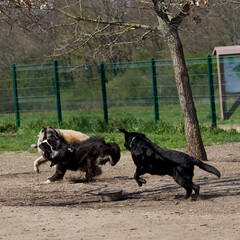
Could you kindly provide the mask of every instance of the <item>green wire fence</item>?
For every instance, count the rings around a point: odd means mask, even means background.
[[[175,125],[179,124],[183,122],[175,80],[173,68],[171,60],[163,60],[152,59],[145,61],[126,62],[110,63],[102,63],[98,65],[70,66],[65,66],[61,65],[56,61],[49,63],[18,65],[13,64],[12,67],[4,67],[0,68],[0,100],[0,124],[16,122],[16,126],[19,127],[30,121],[44,120],[46,121],[57,120],[60,127],[62,122],[76,118],[79,119],[98,119],[106,125],[116,119],[129,119],[134,118],[143,120],[151,120],[156,123],[163,123]],[[216,126],[216,124],[239,124],[240,114],[238,108],[229,120],[222,120],[220,116],[218,79],[216,59],[211,56],[203,58],[187,58],[186,61],[189,74],[192,92],[200,124]],[[231,96],[227,104],[231,105],[238,96]]]

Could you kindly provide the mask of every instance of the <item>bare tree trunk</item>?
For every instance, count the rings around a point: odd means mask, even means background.
[[[184,56],[182,44],[178,33],[178,29],[165,23],[160,17],[159,20],[159,30],[163,33],[169,47],[171,55],[173,61],[173,65],[175,74],[175,79],[178,91],[179,99],[184,121],[185,131],[186,136],[187,146],[188,153],[192,156],[202,160],[207,160],[207,156],[203,144],[201,136],[200,131],[197,115],[193,100],[192,93],[189,81],[189,77]]]

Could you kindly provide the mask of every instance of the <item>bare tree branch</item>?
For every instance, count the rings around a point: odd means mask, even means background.
[[[56,8],[55,10],[74,20],[77,21],[83,21],[93,23],[109,25],[123,27],[127,27],[137,29],[142,29],[154,31],[159,31],[157,27],[153,27],[145,25],[132,23],[128,23],[117,21],[109,21],[101,19],[94,19],[78,16],[73,16],[73,15],[62,10],[63,9]]]
[[[88,39],[81,43],[75,47],[74,47],[71,49],[67,51],[63,52],[65,51],[62,50],[69,48],[67,47],[71,47],[73,45],[72,43],[70,44],[65,45],[63,48],[60,48],[56,49],[56,51],[61,53],[57,54],[53,54],[54,57],[58,57],[60,56],[67,55],[78,49],[82,48],[92,39],[98,34],[103,32],[108,28],[110,27],[110,24],[109,24],[104,27],[105,28],[99,29],[91,34],[88,38]],[[75,44],[81,41],[81,39],[79,38],[74,42]],[[52,56],[44,56],[47,58],[52,58]],[[62,53],[64,52],[64,54]]]
[[[104,47],[105,48],[95,53],[94,56],[103,51],[109,48],[115,44],[128,30],[129,32],[129,27],[128,27],[122,31],[119,35],[120,36],[118,36],[112,41],[107,45]]]
[[[171,19],[170,25],[174,26],[175,28],[179,26],[185,17],[189,14],[190,10],[190,5],[188,2],[182,9],[181,11],[180,9],[180,13],[175,17]]]

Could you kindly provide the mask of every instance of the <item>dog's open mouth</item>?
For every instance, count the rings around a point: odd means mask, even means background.
[[[59,154],[59,151],[53,149],[52,145],[47,141],[49,140],[44,140],[44,141],[40,143],[38,147],[47,155],[48,155],[48,156],[51,160],[55,159]],[[51,167],[55,165],[55,164],[57,164],[52,161],[51,166]]]
[[[44,153],[52,153],[53,152],[53,148],[52,147],[47,140],[45,140],[41,142],[38,146]]]

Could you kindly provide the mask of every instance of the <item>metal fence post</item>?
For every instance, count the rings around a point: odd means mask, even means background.
[[[216,127],[216,117],[215,102],[214,87],[213,78],[212,61],[212,56],[210,55],[209,54],[207,58],[208,70],[209,86],[210,103],[211,111],[211,115],[212,127]]]
[[[13,82],[14,98],[15,109],[16,123],[16,127],[19,128],[20,126],[20,117],[19,110],[18,95],[17,83],[16,68],[16,64],[12,64],[12,72]]]
[[[104,116],[104,125],[106,126],[108,123],[108,113],[107,102],[106,85],[106,79],[105,74],[104,63],[101,63],[100,66],[101,79],[102,95],[103,108]]]
[[[153,94],[154,111],[155,121],[157,123],[159,119],[159,115],[158,98],[157,84],[156,73],[156,69],[155,58],[152,58],[151,61],[152,80]]]
[[[56,99],[57,109],[58,123],[59,129],[61,126],[62,116],[61,107],[60,90],[59,78],[58,65],[58,61],[56,60],[55,59],[53,63],[54,67],[54,72],[55,88]]]

